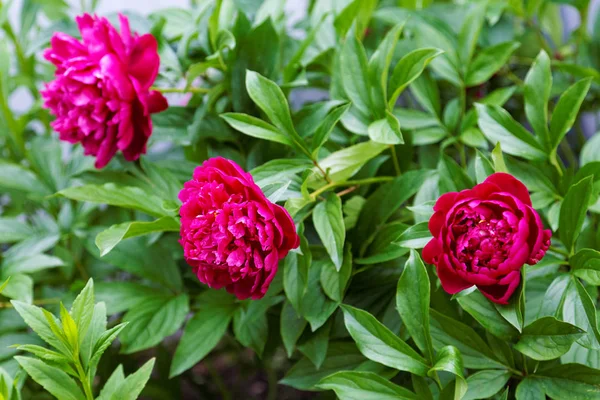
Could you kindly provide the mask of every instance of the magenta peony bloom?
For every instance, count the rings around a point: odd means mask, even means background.
[[[152,132],[152,125],[150,114],[162,111],[168,106],[165,98],[158,92],[149,90],[157,75],[160,62],[155,38],[149,34],[139,36],[130,32],[128,19],[120,14],[121,34],[105,19],[86,14],[76,18],[83,39],[81,41],[61,32],[54,34],[51,40],[51,47],[45,51],[44,57],[56,66],[55,80],[47,84],[41,93],[45,101],[44,105],[57,117],[51,126],[60,134],[60,139],[73,143],[81,142],[86,155],[96,156],[96,168],[103,168],[120,149],[127,160],[133,161],[146,151],[146,144]]]
[[[178,197],[183,204],[180,210],[181,222],[181,243],[186,261],[191,265],[200,281],[215,289],[225,287],[227,291],[242,299],[251,298],[258,299],[264,296],[278,269],[278,262],[286,256],[291,249],[298,247],[299,241],[292,218],[284,208],[270,202],[254,182],[252,176],[231,160],[220,158],[214,158],[206,161],[194,170],[193,179],[185,183]]]
[[[496,173],[472,189],[443,194],[437,201],[428,227],[434,238],[424,247],[423,256],[426,262],[436,265],[437,272],[442,285],[446,292],[454,294],[474,285],[488,298],[495,303],[506,304],[520,282],[521,276],[520,270],[525,263],[533,265],[542,259],[550,245],[551,230],[543,230],[542,222],[538,214],[533,208],[527,188],[510,174]]]

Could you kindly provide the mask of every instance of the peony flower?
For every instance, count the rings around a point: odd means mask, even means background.
[[[44,57],[56,66],[55,80],[47,84],[41,93],[45,101],[44,105],[56,118],[51,125],[59,134],[61,140],[82,144],[85,154],[96,156],[96,168],[103,168],[119,149],[127,160],[133,161],[146,151],[146,144],[152,132],[152,125],[150,114],[162,111],[167,108],[167,101],[159,92],[150,90],[158,72],[160,62],[156,39],[150,34],[140,35],[130,33],[128,19],[120,14],[120,33],[105,19],[85,14],[76,18],[82,37],[81,41],[61,32],[55,33],[51,40],[51,47],[44,52]]]
[[[186,261],[193,267],[195,273],[200,281],[215,289],[225,287],[227,291],[242,299],[251,298],[258,299],[264,296],[278,269],[278,262],[286,256],[291,249],[298,247],[299,241],[292,218],[284,208],[269,201],[258,186],[254,183],[252,176],[234,162],[220,157],[210,159],[195,169],[192,180],[185,183],[178,197],[183,204],[180,210],[181,222],[181,243]]]
[[[443,194],[437,201],[434,207],[434,213],[429,222],[429,229],[434,238],[423,248],[423,256],[426,262],[435,264],[440,281],[445,291],[453,295],[474,285],[490,300],[499,304],[506,304],[520,282],[521,276],[520,270],[524,264],[534,265],[543,258],[550,245],[551,230],[543,230],[542,222],[538,214],[533,208],[527,188],[511,175],[504,173],[495,173],[472,189]]]

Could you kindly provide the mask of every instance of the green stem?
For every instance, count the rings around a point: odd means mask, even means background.
[[[268,363],[264,363],[264,367],[267,375],[268,383],[268,389],[267,400],[276,400],[277,398],[277,377],[275,371]]]
[[[160,92],[163,93],[179,93],[183,94],[187,93],[204,94],[208,93],[212,90],[209,88],[200,88],[196,87],[182,88],[167,88],[155,87],[151,87],[151,90],[155,90]]]
[[[391,152],[392,158],[393,163],[395,171],[397,176],[399,176],[402,174],[398,160],[394,144],[389,146]]]
[[[221,376],[208,359],[204,359],[204,363],[211,377],[218,388],[220,392],[222,400],[231,400],[232,396]]]
[[[86,399],[87,400],[94,400],[94,398],[92,390],[90,381],[86,375],[79,359],[79,357],[77,354],[77,358],[75,362],[76,369],[79,376],[79,379],[83,387],[85,393]]]
[[[373,178],[367,178],[365,179],[341,182],[332,182],[320,188],[313,192],[310,196],[313,201],[321,194],[327,191],[338,187],[351,186],[356,186],[368,184],[377,183],[388,182],[394,179],[393,177],[375,177]]]
[[[550,246],[549,249],[551,251],[562,255],[568,258],[571,255],[565,250],[563,250],[559,248],[552,246]]]
[[[35,300],[31,303],[35,305],[40,305],[57,304],[60,302],[60,298],[49,298],[47,299],[41,299]],[[0,309],[5,308],[11,308],[14,306],[9,302],[0,302]]]

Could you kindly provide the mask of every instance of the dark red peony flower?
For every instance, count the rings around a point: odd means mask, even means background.
[[[495,303],[506,304],[520,282],[521,276],[520,270],[525,263],[533,265],[542,259],[550,245],[551,230],[543,230],[543,224],[538,214],[533,208],[527,188],[511,175],[504,173],[495,173],[472,189],[443,194],[433,207],[435,212],[429,222],[429,229],[434,238],[424,247],[423,256],[426,262],[436,265],[438,276],[445,291],[453,295],[474,285],[488,298]]]
[[[168,107],[166,100],[159,92],[150,90],[158,72],[160,62],[155,38],[149,34],[140,36],[131,33],[127,18],[120,14],[121,34],[105,19],[86,14],[76,18],[83,39],[81,41],[61,32],[54,34],[51,40],[51,47],[45,51],[44,57],[56,66],[55,80],[47,84],[41,93],[45,101],[44,105],[57,117],[51,126],[60,134],[60,139],[73,143],[81,142],[86,155],[97,156],[95,168],[103,168],[120,149],[127,160],[133,161],[146,151],[146,144],[152,132],[150,114],[162,111]]]
[[[214,158],[206,161],[194,170],[193,179],[185,183],[178,197],[183,204],[180,210],[181,222],[181,243],[186,261],[191,265],[200,281],[215,289],[225,287],[227,291],[242,299],[251,298],[258,299],[264,296],[278,269],[278,262],[286,256],[290,250],[299,246],[299,239],[292,219],[284,208],[269,201],[258,186],[254,183],[252,176],[234,162],[223,158]]]

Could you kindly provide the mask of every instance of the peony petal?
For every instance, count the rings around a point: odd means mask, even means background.
[[[520,200],[527,205],[530,206],[532,205],[529,193],[526,187],[518,180],[511,175],[506,173],[494,173],[487,178],[483,183],[492,183],[496,185],[503,191],[511,194]]]
[[[449,265],[449,262],[446,255],[442,255],[439,259],[438,263],[436,267],[437,273],[443,288],[447,293],[451,294],[455,294],[463,290],[473,286],[473,284],[468,282],[462,278],[453,271]]]
[[[521,276],[520,271],[514,271],[505,276],[497,285],[483,286],[478,285],[478,288],[484,296],[493,302],[499,304],[507,304],[511,296],[517,288],[520,282]]]

